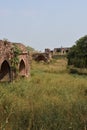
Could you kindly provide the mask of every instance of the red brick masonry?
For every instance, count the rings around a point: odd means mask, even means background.
[[[18,74],[18,76],[27,77],[29,76],[30,65],[29,64],[29,56],[28,51],[27,51],[25,46],[23,44],[19,43],[13,43],[6,41],[0,40],[0,81],[10,81],[16,78],[17,76]],[[14,45],[16,45],[18,49],[19,49],[21,53],[18,55],[18,59],[19,59],[17,66],[17,70],[14,70],[12,67],[12,60],[15,56],[13,51]]]

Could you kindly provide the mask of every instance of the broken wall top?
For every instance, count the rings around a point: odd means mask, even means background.
[[[19,43],[13,43],[6,41],[0,40],[0,55],[6,54],[6,52],[8,52],[12,53],[12,49],[14,46],[15,44],[17,46],[19,50],[21,50],[22,53],[28,53],[26,48],[23,44]]]

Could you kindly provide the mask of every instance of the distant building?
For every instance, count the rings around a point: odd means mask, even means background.
[[[70,48],[66,47],[64,48],[60,47],[62,48],[54,48],[54,53],[58,53],[62,55],[67,54],[69,52]]]
[[[53,54],[54,51],[49,49],[50,48],[45,48],[45,53],[48,53],[50,58],[52,58]]]
[[[51,50],[49,48],[45,48],[45,53],[50,53]]]

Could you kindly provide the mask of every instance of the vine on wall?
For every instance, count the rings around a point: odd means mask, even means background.
[[[21,51],[16,44],[12,44],[15,46],[12,48],[12,52],[13,56],[11,60],[11,66],[14,71],[17,71],[17,67],[19,63],[19,57],[18,57],[21,53]]]

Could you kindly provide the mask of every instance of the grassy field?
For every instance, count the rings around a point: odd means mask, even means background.
[[[0,86],[0,130],[87,130],[87,76],[83,75],[71,74],[68,73],[67,67],[67,63],[66,59],[61,59],[57,60],[52,60],[50,64],[42,63],[37,63],[33,61],[31,67],[31,74],[30,78],[26,79],[27,78],[18,79],[12,83],[1,83]]]

